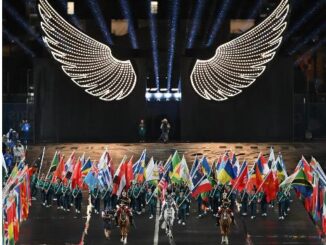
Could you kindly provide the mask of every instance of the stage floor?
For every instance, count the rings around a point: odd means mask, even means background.
[[[120,144],[97,144],[93,143],[47,144],[46,148],[45,163],[41,172],[46,172],[55,150],[59,150],[67,156],[74,150],[79,157],[84,151],[91,159],[98,160],[104,149],[108,147],[115,166],[119,163],[124,154],[131,158],[132,154],[135,160],[139,157],[143,149],[147,149],[148,157],[154,156],[155,160],[166,160],[170,154],[177,150],[186,157],[188,164],[191,165],[195,155],[206,155],[210,163],[227,149],[231,149],[236,153],[239,160],[245,159],[252,164],[261,150],[265,155],[269,155],[269,148],[273,146],[276,154],[281,151],[285,160],[288,171],[290,174],[303,154],[309,161],[312,154],[324,167],[326,162],[326,142],[300,143],[273,143],[174,143],[164,144],[154,143]],[[256,219],[252,220],[248,217],[244,218],[236,214],[236,221],[230,236],[230,244],[265,244],[269,245],[280,244],[323,244],[312,221],[309,217],[302,204],[297,198],[293,197],[290,214],[285,220],[279,221],[277,207],[269,208],[267,217],[261,217],[259,212]],[[39,198],[32,202],[29,219],[21,224],[19,244],[79,244],[86,218],[87,193],[84,193],[82,208],[82,214],[77,214],[73,211],[66,213],[57,209],[55,203],[51,208],[46,208],[41,205]],[[215,219],[210,215],[197,219],[197,202],[192,199],[191,212],[185,227],[175,224],[174,237],[175,244],[189,245],[208,244],[219,244],[221,240],[219,229],[215,225]],[[170,244],[162,229],[154,229],[157,225],[156,218],[149,220],[147,213],[135,217],[136,228],[132,227],[128,240],[128,244],[152,244],[158,245]],[[85,244],[120,244],[118,229],[114,229],[111,240],[105,240],[103,232],[103,224],[99,215],[92,214],[89,231]],[[29,147],[28,156],[28,161],[34,161],[41,151],[42,145],[34,145]],[[157,244],[153,241],[157,238]]]

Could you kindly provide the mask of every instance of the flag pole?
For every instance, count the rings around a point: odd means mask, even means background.
[[[41,170],[43,163],[45,151],[45,147],[44,145],[41,159],[40,169],[39,167],[37,179],[39,179],[39,175],[40,177]]]

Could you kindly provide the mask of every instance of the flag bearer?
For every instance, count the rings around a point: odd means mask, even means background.
[[[57,209],[63,209],[62,194],[62,190],[61,186],[62,184],[60,179],[57,179],[57,183],[53,186],[55,196],[57,200]]]
[[[61,189],[62,193],[62,198],[61,196],[62,200],[63,210],[66,211],[70,211],[70,189],[68,184],[64,184],[63,182]]]
[[[267,209],[268,203],[266,199],[266,194],[264,192],[260,192],[258,196],[258,202],[260,202],[261,206],[261,216],[266,217],[267,215]]]
[[[110,208],[108,207],[112,207],[111,202],[111,190],[109,189],[107,190],[103,190],[102,192],[103,206],[104,204],[103,208],[104,210]]]
[[[37,192],[37,181],[38,183],[37,175],[37,171],[34,171],[34,172],[31,178],[31,192],[32,200],[36,200]]]
[[[52,198],[53,188],[49,178],[47,179],[46,180],[44,185],[45,197],[46,203],[46,207],[50,207],[52,204]]]
[[[138,183],[135,183],[134,187],[131,194],[131,198],[133,201],[133,207],[138,215],[142,214],[141,213],[141,206],[140,193],[141,195],[140,190],[141,192],[140,187]]]
[[[282,188],[280,188],[279,192],[277,194],[278,205],[279,217],[278,219],[280,220],[284,220],[285,214],[285,194]]]
[[[179,219],[178,224],[182,224],[184,226],[187,224],[185,223],[186,217],[186,210],[187,206],[190,202],[189,198],[184,196],[184,192],[181,191],[177,198],[176,197],[176,202],[179,208],[178,212],[179,216]]]
[[[74,196],[75,204],[76,213],[80,213],[81,211],[82,196],[82,192],[79,186],[77,185],[75,189],[73,190],[72,195]]]
[[[256,191],[252,190],[249,195],[249,200],[251,201],[249,205],[250,205],[251,217],[251,219],[255,219],[257,210],[257,195],[256,197],[255,192]]]
[[[243,190],[243,192],[241,192],[241,208],[240,212],[242,216],[247,216],[248,208],[248,200],[249,196],[246,190]]]
[[[155,215],[157,200],[157,194],[152,192],[152,189],[150,188],[148,188],[148,190],[146,194],[146,202],[148,205],[150,215],[149,219],[153,219],[154,215]]]
[[[39,190],[40,188],[41,197],[41,201],[43,206],[45,206],[45,192],[43,186],[44,188],[44,184],[45,176],[43,173],[40,178],[37,180],[37,184],[36,185]]]
[[[100,197],[98,187],[95,187],[92,191],[91,189],[90,195],[91,193],[91,201],[94,208],[94,210],[95,214],[99,214],[100,208]]]

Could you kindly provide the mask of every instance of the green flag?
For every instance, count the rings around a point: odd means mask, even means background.
[[[176,167],[181,161],[180,157],[177,151],[176,150],[172,158],[172,163],[173,171]]]
[[[50,173],[55,171],[59,163],[59,155],[57,151],[56,151],[52,161],[50,167],[49,171]]]

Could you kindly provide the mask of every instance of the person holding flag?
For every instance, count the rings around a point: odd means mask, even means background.
[[[53,185],[54,194],[57,200],[57,209],[63,209],[62,196],[62,191],[61,186],[62,184],[61,179],[58,178],[56,183],[54,184]]]
[[[248,208],[248,203],[249,197],[248,193],[246,189],[244,189],[241,193],[241,207],[240,212],[242,216],[247,216]]]
[[[147,204],[149,209],[149,213],[150,213],[149,219],[153,219],[153,218],[155,214],[157,202],[157,195],[156,193],[152,193],[152,189],[150,188],[148,188],[147,191],[145,198]]]
[[[180,191],[180,192],[176,199],[176,203],[178,206],[179,207],[178,212],[178,224],[182,224],[184,226],[186,225],[185,220],[186,222],[186,213],[187,207],[190,203],[190,202],[189,198],[184,196],[184,192],[182,191]]]
[[[97,183],[94,188],[90,191],[91,199],[92,204],[94,208],[94,212],[95,214],[99,214],[100,208],[100,192],[98,188],[98,187]]]
[[[79,185],[76,185],[76,187],[72,192],[72,194],[74,198],[75,209],[76,213],[80,213],[81,211],[82,196],[82,192]]]
[[[250,191],[249,196],[250,203],[249,203],[251,214],[251,219],[255,219],[256,218],[257,208],[257,196],[255,192],[255,187],[254,189]]]
[[[61,187],[62,197],[63,210],[66,211],[70,211],[70,189],[67,183],[63,183]]]

